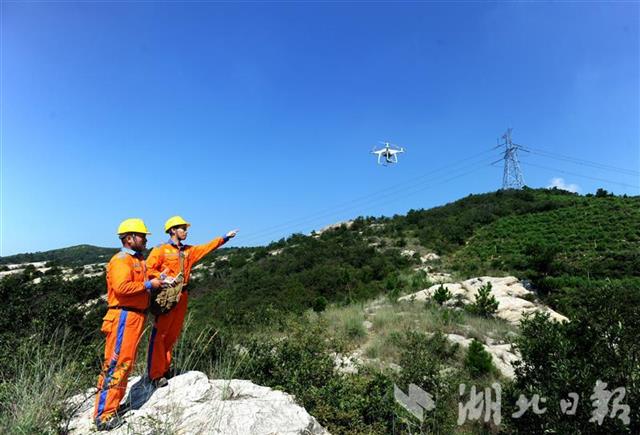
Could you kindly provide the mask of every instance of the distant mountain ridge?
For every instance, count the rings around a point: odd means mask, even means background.
[[[33,253],[24,253],[0,257],[0,265],[37,262],[44,261],[53,262],[60,266],[80,266],[95,263],[104,263],[109,261],[110,257],[114,255],[118,250],[118,248],[101,247],[85,244],[45,251],[41,251]]]

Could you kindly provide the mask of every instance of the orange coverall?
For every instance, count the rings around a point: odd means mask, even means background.
[[[113,256],[107,267],[107,296],[109,308],[103,320],[101,330],[106,335],[105,356],[105,361],[98,379],[98,391],[94,411],[94,418],[97,423],[106,421],[112,417],[118,409],[120,402],[125,394],[129,375],[135,362],[136,352],[143,330],[146,318],[146,311],[149,305],[149,292],[151,285],[147,278],[145,262],[141,254],[123,247],[121,251]]]
[[[169,371],[171,360],[171,351],[179,336],[183,325],[187,309],[188,295],[186,288],[193,265],[209,253],[228,241],[227,236],[216,238],[206,244],[194,246],[186,245],[176,246],[171,239],[166,243],[154,247],[147,259],[147,264],[150,278],[158,278],[164,270],[168,269],[167,275],[176,276],[180,272],[179,249],[184,255],[183,266],[184,287],[179,301],[175,307],[168,313],[156,316],[151,334],[148,352],[147,369],[150,380],[155,380],[164,376]]]

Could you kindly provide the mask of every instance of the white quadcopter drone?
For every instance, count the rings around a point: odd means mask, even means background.
[[[404,148],[396,145],[391,144],[388,142],[384,142],[384,148],[376,150],[375,146],[371,153],[373,154],[377,154],[377,163],[386,166],[389,164],[398,163],[398,154],[404,152]]]

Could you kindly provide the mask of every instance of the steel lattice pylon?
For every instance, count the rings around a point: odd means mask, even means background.
[[[528,151],[520,145],[513,143],[511,137],[512,128],[510,128],[502,135],[503,143],[499,143],[497,147],[505,147],[503,159],[504,161],[504,167],[502,189],[521,189],[524,185],[523,177],[518,158],[518,150]]]

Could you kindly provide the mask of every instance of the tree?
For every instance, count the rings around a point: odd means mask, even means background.
[[[442,284],[440,284],[440,285],[436,290],[433,295],[433,300],[440,305],[442,305],[448,301],[452,296],[451,292]]]
[[[328,302],[326,298],[322,296],[317,296],[312,305],[312,307],[313,311],[317,312],[321,312],[325,310]]]
[[[596,192],[595,196],[599,198],[605,197],[609,197],[614,196],[614,194],[609,192],[606,190],[602,188],[598,188]]]
[[[484,286],[480,287],[476,296],[476,301],[469,307],[470,311],[481,316],[488,318],[493,316],[497,310],[499,303],[491,293],[492,285],[489,281]]]
[[[464,363],[465,366],[473,377],[479,377],[490,372],[493,367],[491,355],[485,350],[481,342],[474,338],[468,347]]]
[[[538,242],[535,242],[525,247],[524,253],[527,255],[529,264],[534,270],[538,276],[535,278],[546,276],[553,272],[553,264],[559,252],[559,248],[555,246],[542,244]]]
[[[521,361],[515,364],[515,378],[513,386],[506,391],[504,403],[515,402],[521,393],[530,398],[535,394],[545,397],[547,412],[541,415],[528,412],[522,417],[506,422],[512,426],[508,433],[630,434],[640,432],[640,342],[636,339],[640,334],[640,289],[623,286],[608,285],[597,288],[586,287],[581,291],[580,305],[571,312],[571,321],[560,323],[551,321],[548,314],[538,313],[523,320],[521,324],[521,335],[515,344],[521,355]],[[617,416],[611,417],[613,398],[609,404],[609,411],[601,424],[590,422],[595,408],[591,398],[597,381],[607,382],[606,389],[611,392],[620,387],[625,388],[625,396],[618,402],[629,406],[629,424],[625,425]],[[561,399],[567,401],[569,392],[578,393],[579,399],[574,415],[564,414],[560,408]],[[511,409],[503,409],[503,415],[511,415]]]

